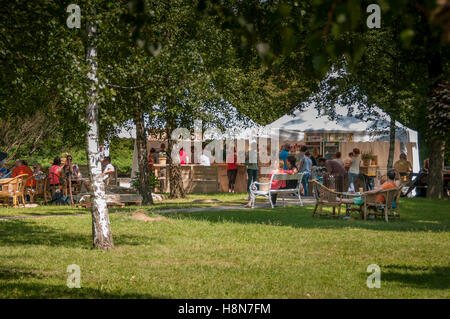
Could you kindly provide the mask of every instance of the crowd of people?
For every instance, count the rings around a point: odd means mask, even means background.
[[[88,192],[90,189],[89,181],[83,178],[78,164],[72,162],[73,159],[71,154],[66,154],[66,157],[55,157],[47,173],[44,172],[40,163],[34,163],[31,169],[26,160],[17,160],[15,163],[13,168],[9,169],[5,168],[5,159],[3,158],[0,162],[0,179],[10,178],[14,178],[20,175],[27,175],[28,179],[27,180],[26,187],[33,189],[35,189],[38,183],[48,178],[48,184],[52,187],[58,187],[70,183],[71,187],[74,192],[80,192],[83,184]],[[102,179],[105,183],[111,175],[115,172],[115,168],[111,163],[111,158],[100,153],[100,158],[102,165]]]

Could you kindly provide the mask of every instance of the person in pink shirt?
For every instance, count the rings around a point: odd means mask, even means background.
[[[283,160],[279,160],[274,162],[274,168],[270,174],[269,175],[269,180],[275,174],[291,174],[289,175],[296,173],[296,171],[292,169],[290,170],[284,170],[284,162]],[[282,188],[286,188],[286,181],[280,180],[273,180],[270,186],[272,190],[274,190]],[[277,197],[277,194],[271,194],[271,199],[274,205],[275,205]],[[249,201],[245,206],[246,207],[251,207],[252,198],[251,200],[251,197]]]
[[[187,151],[186,153],[182,147],[180,150],[179,156],[180,154],[180,164],[184,165],[189,163],[190,162],[189,159],[189,154],[188,156]]]
[[[54,160],[49,172],[50,172],[49,177],[50,181],[50,185],[55,186],[62,184],[60,178],[61,180],[64,165],[59,157],[56,157]]]
[[[284,168],[284,163],[283,161],[279,161],[278,165],[278,169],[274,169],[269,175],[269,179],[275,174],[291,174],[289,175],[296,173],[296,171],[292,169],[286,170]],[[286,188],[286,181],[282,180],[273,180],[271,184],[271,189],[274,190]],[[273,205],[277,204],[276,203],[277,198],[277,194],[273,194],[272,193],[271,198]]]

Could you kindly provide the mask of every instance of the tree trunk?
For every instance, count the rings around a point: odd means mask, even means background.
[[[387,168],[388,170],[393,168],[394,155],[395,149],[395,119],[391,114],[390,119],[390,125],[389,144],[389,150]]]
[[[136,126],[136,142],[138,157],[139,183],[139,192],[142,197],[142,202],[144,205],[153,204],[152,190],[151,189],[150,172],[148,166],[148,160],[147,139],[145,130],[144,115],[139,106],[136,112],[134,121]]]
[[[443,198],[443,174],[442,172],[444,164],[444,144],[440,138],[429,138],[429,143],[430,163],[427,187],[427,197],[431,199],[439,199]]]
[[[169,198],[173,199],[178,198],[185,198],[186,194],[183,186],[181,166],[182,165],[173,163],[171,155],[173,144],[171,137],[172,129],[167,129],[167,135],[168,139],[167,142],[168,146],[167,153],[168,153],[167,157],[168,175],[170,190]]]
[[[87,23],[88,43],[86,60],[90,66],[90,71],[87,76],[91,82],[91,89],[87,92],[88,100],[86,110],[86,114],[88,127],[88,131],[86,135],[86,150],[89,166],[92,218],[93,247],[105,250],[110,249],[114,247],[110,225],[108,210],[106,201],[105,186],[102,176],[102,171],[100,159],[99,145],[98,114],[98,94],[96,86],[98,82],[97,75],[97,61],[96,63],[97,52],[94,40],[96,29],[94,25]]]

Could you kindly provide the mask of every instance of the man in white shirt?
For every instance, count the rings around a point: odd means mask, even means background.
[[[204,142],[203,147],[203,149],[200,158],[200,165],[203,166],[211,166],[211,164],[209,156],[205,154],[205,149],[206,145]]]
[[[114,173],[115,169],[113,165],[111,164],[111,160],[109,156],[106,156],[104,159],[103,163],[104,165],[104,169],[102,174],[103,176],[103,180],[105,183],[112,173]]]

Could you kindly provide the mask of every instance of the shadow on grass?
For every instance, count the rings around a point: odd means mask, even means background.
[[[45,225],[39,224],[34,220],[21,220],[17,219],[0,222],[0,246],[40,245],[68,247],[75,247],[89,249],[92,247],[92,236],[90,233],[85,235],[78,233],[69,232],[57,228],[53,228]],[[161,238],[124,234],[114,234],[114,240],[115,246],[128,245],[140,245],[144,242],[153,241],[161,242]]]
[[[61,285],[53,285],[40,282],[40,280],[44,281],[50,279],[45,276],[32,269],[12,269],[9,267],[0,266],[0,298],[100,298],[104,299],[131,298],[143,298],[147,299],[162,298],[166,298],[163,296],[154,296],[146,294],[136,294],[124,293],[120,291],[106,291],[102,289],[97,289],[90,287],[84,287],[81,281],[81,288],[68,288],[64,279]],[[32,282],[38,280],[38,282]]]
[[[407,286],[425,289],[450,289],[450,267],[442,267],[438,266],[428,267],[420,267],[400,265],[381,265],[381,282],[385,281],[398,282]]]
[[[83,287],[81,282],[81,288],[69,288],[64,285],[54,285],[39,283],[26,283],[20,282],[16,283],[10,282],[4,283],[0,281],[1,298],[15,299],[18,298],[22,299],[53,298],[58,298],[69,299],[74,298],[78,299],[82,298],[97,299],[162,299],[168,297],[160,296],[154,296],[146,294],[136,294],[122,293],[119,291],[104,291],[104,290],[87,287]]]
[[[249,210],[232,210],[192,212],[166,213],[164,217],[197,220],[213,222],[232,222],[246,224],[264,224],[280,226],[288,226],[298,228],[315,228],[334,229],[357,228],[374,230],[391,231],[441,232],[448,231],[450,216],[446,211],[448,202],[440,202],[435,205],[428,205],[430,202],[418,202],[416,203],[406,203],[400,208],[401,219],[393,218],[387,223],[380,216],[375,220],[369,220],[365,221],[360,219],[352,220],[344,220],[331,217],[312,218],[314,206],[292,207],[280,207],[273,209],[269,208]],[[341,208],[341,213],[343,216],[346,208]]]

